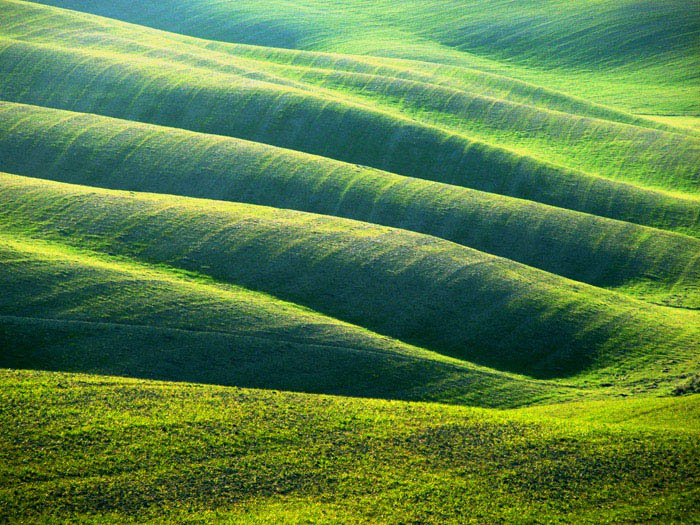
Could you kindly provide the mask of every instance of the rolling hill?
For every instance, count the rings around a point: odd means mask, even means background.
[[[177,129],[142,125],[95,116],[0,102],[0,151],[10,172],[67,182],[134,191],[144,191],[251,203],[344,217],[401,228],[438,237],[597,286],[631,290],[642,281],[650,293],[646,298],[689,308],[700,306],[700,241],[692,237],[544,205],[535,202],[504,197],[460,187],[420,180],[246,141],[192,133]],[[144,172],[143,165],[149,166],[152,177]]]
[[[342,0],[168,0],[162,1],[0,0],[0,493],[0,520],[14,522],[446,523],[692,522],[699,519],[700,221],[700,12],[697,0],[543,0],[412,0],[405,2]]]

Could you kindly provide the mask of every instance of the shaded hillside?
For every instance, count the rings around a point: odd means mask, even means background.
[[[0,521],[12,523],[500,523],[693,523],[700,520],[698,424],[700,351],[700,15],[697,0],[408,0],[403,2],[347,0],[0,0]]]
[[[150,194],[123,193],[3,175],[0,196],[5,204],[0,217],[5,228],[63,242],[189,270],[255,290],[264,291],[380,333],[442,353],[500,369],[544,377],[561,377],[603,367],[633,369],[650,360],[669,365],[695,358],[700,338],[699,313],[652,306],[432,237],[349,220],[242,204],[206,201]]]
[[[662,107],[667,113],[699,112],[700,99],[696,90],[700,61],[700,14],[695,1],[591,0],[576,3],[550,0],[544,2],[488,0],[467,3],[453,0],[410,1],[398,3],[385,0],[370,3],[348,0],[337,2],[267,0],[252,2],[220,2],[216,0],[170,0],[166,2],[141,2],[137,5],[123,0],[116,1],[44,0],[47,3],[216,41],[394,57],[494,71],[530,81],[546,82],[584,97],[641,111]]]
[[[1,236],[0,241],[0,345],[4,350],[0,358],[0,366],[75,371],[164,379],[359,396],[441,401],[506,406],[527,403],[557,395],[567,397],[566,389],[478,368],[412,347],[269,296],[236,287],[196,279],[165,269],[153,269],[124,260],[77,252],[58,244]],[[573,389],[568,397],[578,395]]]

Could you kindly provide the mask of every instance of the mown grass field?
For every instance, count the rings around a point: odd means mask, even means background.
[[[700,520],[700,8],[696,0],[473,1],[297,0],[38,1],[0,0],[0,522],[179,523],[692,523]]]

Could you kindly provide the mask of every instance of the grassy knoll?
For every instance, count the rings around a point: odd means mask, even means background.
[[[155,269],[125,260],[79,252],[55,243],[44,243],[0,235],[0,348],[0,366],[78,371],[129,376],[359,396],[441,401],[505,406],[523,404],[554,397],[576,397],[580,392],[487,370],[421,350],[266,295],[161,268]]]
[[[668,400],[650,399],[511,411],[494,411],[437,405],[379,401],[184,384],[172,384],[93,376],[4,370],[1,374],[0,516],[5,520],[116,522],[349,523],[436,523],[493,522],[554,523],[647,522],[686,523],[698,518],[698,396]]]
[[[148,58],[135,60],[128,54],[98,53],[4,39],[0,43],[0,64],[7,72],[0,87],[0,94],[5,100],[91,113],[253,140],[418,177],[515,196],[617,218],[616,208],[597,196],[621,194],[628,200],[644,202],[668,194],[669,207],[695,205],[699,189],[697,164],[698,138],[651,130],[652,138],[637,140],[640,154],[652,157],[647,163],[633,161],[639,169],[621,170],[619,164],[613,164],[612,180],[533,157],[529,151],[508,149],[414,120],[406,115],[294,86],[254,79],[240,74],[219,73]],[[576,155],[583,157],[596,142],[592,141]],[[574,128],[580,119],[570,119],[568,125]],[[679,152],[668,159],[669,147]],[[648,144],[658,143],[658,151]],[[183,106],[187,111],[173,110]],[[611,156],[602,155],[602,162]]]
[[[465,86],[447,86],[436,76],[414,74],[413,78],[399,78],[401,71],[395,68],[345,63],[346,59],[338,56],[327,64],[315,54],[306,58],[276,50],[254,53],[246,47],[225,47],[217,52],[201,49],[199,41],[184,40],[175,36],[136,28],[113,23],[106,28],[96,20],[79,19],[67,12],[35,7],[30,4],[9,4],[4,7],[5,34],[8,38],[54,45],[80,50],[90,49],[125,55],[147,57],[208,69],[220,73],[239,73],[283,84],[288,78],[312,91],[319,85],[331,91],[333,96],[357,98],[364,103],[483,141],[501,146],[570,168],[614,178],[631,178],[635,173],[638,180],[648,181],[660,172],[672,178],[680,178],[695,171],[700,158],[700,141],[655,129],[651,121],[644,121],[569,99],[550,110],[548,94],[530,91],[525,99],[510,100],[510,91],[517,91],[510,82],[501,91],[483,91],[484,78]],[[39,25],[31,13],[41,17]],[[77,24],[81,32],[74,31]]]
[[[142,0],[0,0],[0,523],[700,523],[700,11],[697,0]]]
[[[700,309],[700,241],[690,237],[520,200],[392,174],[292,151],[226,137],[197,134],[181,130],[24,105],[0,102],[0,169],[31,176],[116,189],[173,194],[250,203],[334,215],[426,233],[597,286],[613,287],[659,303]]]
[[[578,115],[631,124],[670,130],[678,130],[673,125],[667,126],[649,118],[641,118],[614,107],[604,106],[535,84],[520,81],[513,78],[474,69],[451,69],[442,65],[377,57],[226,43],[217,41],[189,38],[181,34],[147,30],[142,26],[121,23],[116,20],[87,16],[74,11],[54,9],[35,3],[7,0],[1,4],[0,15],[4,23],[2,33],[6,38],[50,44],[60,43],[62,47],[127,52],[133,57],[141,56],[165,59],[178,63],[214,69],[221,72],[246,72],[258,78],[272,78],[282,80],[280,65],[361,74],[414,81],[430,85],[450,87],[461,91]]]
[[[0,186],[2,227],[34,236],[197,272],[250,289],[267,292],[343,320],[425,348],[503,370],[541,377],[562,377],[598,370],[597,381],[620,374],[630,383],[650,381],[650,373],[672,380],[695,359],[700,335],[699,312],[653,306],[430,236],[343,219],[244,204],[102,190],[3,174]]]

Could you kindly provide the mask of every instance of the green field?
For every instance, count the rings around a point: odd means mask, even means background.
[[[94,0],[0,1],[0,523],[694,523],[700,520],[700,6],[697,0],[410,0],[402,2],[347,0]]]

